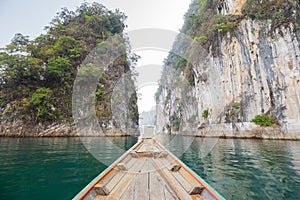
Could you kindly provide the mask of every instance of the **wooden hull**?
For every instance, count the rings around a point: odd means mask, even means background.
[[[142,139],[124,154],[115,162],[86,186],[79,194],[74,197],[74,200],[100,200],[104,199],[111,200],[115,199],[128,200],[133,199],[142,200],[154,199],[152,200],[167,199],[202,199],[206,200],[225,199],[219,194],[200,177],[177,158],[160,144],[156,140],[150,139]]]

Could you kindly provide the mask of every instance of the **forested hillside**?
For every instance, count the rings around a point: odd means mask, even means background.
[[[45,33],[32,40],[27,36],[17,33],[9,44],[5,48],[1,49],[0,56],[0,113],[2,124],[1,132],[6,135],[15,134],[9,125],[17,121],[34,126],[38,124],[47,124],[72,123],[72,93],[73,85],[78,69],[85,58],[97,44],[116,34],[122,35],[125,25],[126,16],[117,9],[114,13],[98,3],[89,4],[84,2],[76,11],[70,11],[64,7],[51,22],[50,25],[45,27]],[[110,104],[110,96],[115,82],[118,81],[123,74],[130,71],[130,65],[136,61],[136,56],[125,54],[115,60],[101,77],[99,85],[96,92],[96,105],[97,115],[100,122],[106,124],[110,123],[112,115]],[[137,123],[138,117],[136,102],[136,97],[133,97],[131,106],[129,107],[132,119]],[[17,134],[26,134],[24,130]]]

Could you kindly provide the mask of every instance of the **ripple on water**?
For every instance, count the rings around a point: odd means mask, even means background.
[[[176,137],[176,141],[171,144],[168,140],[172,137],[164,137],[165,142],[170,144],[167,148],[176,155],[216,189],[220,193],[227,199],[299,199],[300,195],[300,141],[275,141],[219,139],[212,149],[207,144],[214,144],[215,140],[208,140],[204,138],[192,138],[193,143],[185,150],[185,142],[192,139],[183,137]],[[1,199],[70,199],[101,171],[107,167],[102,163],[112,162],[122,153],[116,146],[128,148],[135,143],[137,139],[119,138],[111,139],[112,144],[105,144],[99,139],[92,139],[91,146],[86,147],[94,149],[100,156],[100,160],[105,162],[101,163],[92,156],[85,148],[79,138],[10,138],[0,138],[0,183]],[[206,145],[204,149],[202,145]]]
[[[201,158],[201,149],[200,144],[203,144],[203,140],[196,138],[191,146],[180,158],[203,178],[208,182],[227,199],[299,199],[300,195],[300,179],[299,175],[300,159],[300,141],[273,141],[251,140],[242,140],[220,139],[210,154]],[[172,150],[177,148],[176,147],[168,147]]]

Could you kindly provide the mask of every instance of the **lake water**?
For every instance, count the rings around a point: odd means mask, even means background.
[[[181,137],[174,137],[166,136],[159,139],[165,146],[195,171],[227,199],[300,199],[300,141],[243,140]],[[99,173],[136,142],[138,138],[128,137],[119,138],[91,138],[82,140],[78,138],[0,138],[0,199],[60,199],[65,200],[70,199],[75,195]]]

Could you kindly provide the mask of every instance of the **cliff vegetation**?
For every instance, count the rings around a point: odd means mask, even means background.
[[[31,124],[46,123],[46,124],[67,122],[72,124],[72,93],[73,85],[78,69],[85,58],[97,45],[113,35],[118,34],[122,35],[125,25],[126,16],[118,10],[114,11],[110,11],[100,4],[96,3],[90,4],[84,3],[74,11],[63,8],[54,18],[49,25],[45,27],[45,33],[32,40],[27,36],[17,33],[12,40],[6,47],[1,49],[0,56],[0,110],[1,120],[6,120],[10,121],[19,120]],[[108,124],[112,118],[112,114],[110,104],[110,96],[112,92],[114,84],[118,81],[123,74],[129,72],[136,61],[137,56],[129,53],[117,58],[110,66],[100,79],[98,88],[95,92],[96,104],[96,113],[101,123]],[[136,103],[136,96],[133,96],[129,107],[130,115],[133,121],[138,122],[138,115]]]

